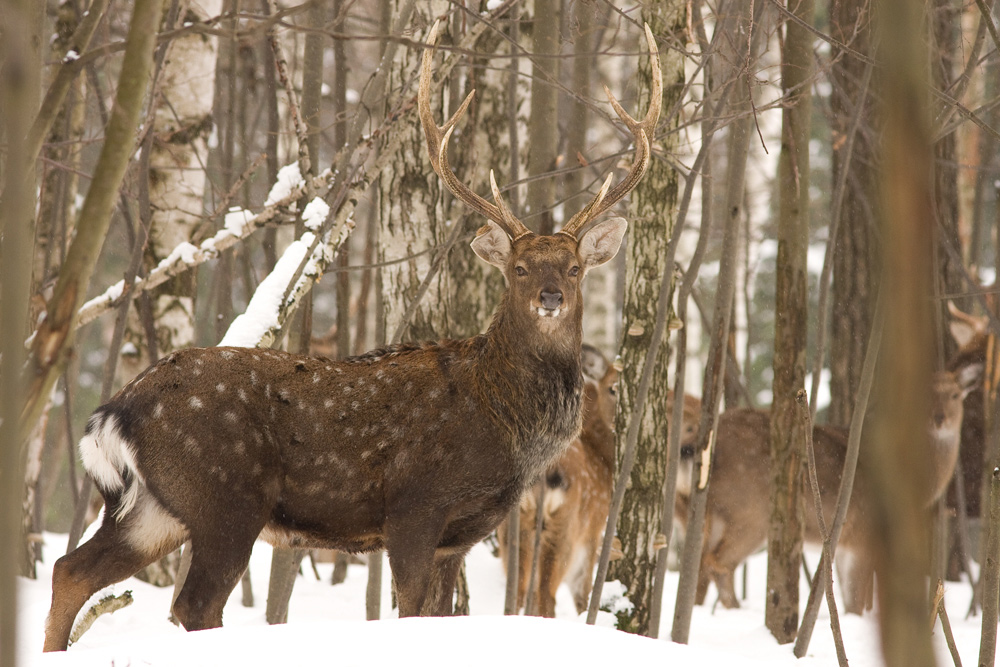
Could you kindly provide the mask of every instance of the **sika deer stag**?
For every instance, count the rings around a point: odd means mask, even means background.
[[[702,554],[696,597],[699,604],[704,601],[709,581],[715,581],[721,604],[728,608],[739,607],[733,584],[735,568],[765,543],[768,531],[770,481],[769,412],[757,410],[738,409],[725,412],[719,418],[708,492]],[[979,381],[983,365],[972,363],[954,370],[935,373],[932,384],[932,411],[927,425],[931,445],[929,453],[932,475],[926,490],[925,503],[928,507],[943,494],[952,475],[958,454],[963,414],[963,399]],[[838,561],[846,611],[859,614],[871,606],[874,565],[869,542],[870,531],[867,520],[870,492],[863,468],[859,468],[837,549]],[[845,459],[847,444],[847,429],[827,426],[814,426],[813,438],[818,480],[827,526],[831,525]],[[808,485],[806,481],[806,541],[819,544],[821,538]],[[690,491],[683,493],[679,483],[675,517],[684,524],[687,520]]]
[[[627,224],[620,217],[598,223],[578,239],[577,232],[624,197],[637,183],[647,166],[650,136],[659,115],[660,75],[654,40],[647,27],[654,86],[649,112],[642,121],[633,120],[608,93],[612,104],[635,138],[636,156],[626,179],[608,192],[609,178],[601,192],[556,235],[536,237],[509,211],[493,186],[495,203],[487,202],[459,181],[447,164],[447,140],[473,95],[442,128],[435,125],[430,108],[431,63],[436,25],[422,63],[418,106],[433,167],[454,194],[490,221],[471,244],[477,255],[503,272],[508,285],[486,333],[466,340],[399,345],[341,361],[264,350],[232,348],[189,349],[172,354],[138,376],[92,416],[80,445],[83,462],[106,500],[104,521],[92,539],[56,562],[44,650],[65,650],[74,617],[90,596],[103,587],[122,580],[190,539],[194,558],[173,612],[188,631],[221,626],[224,604],[246,567],[257,537],[276,545],[364,552],[385,547],[396,582],[400,616],[419,614],[432,573],[451,591],[464,553],[494,530],[525,490],[579,433],[581,400],[581,282],[587,272],[615,256]],[[436,612],[450,613],[451,596],[445,596]]]

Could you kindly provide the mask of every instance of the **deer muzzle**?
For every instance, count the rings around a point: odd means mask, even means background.
[[[555,317],[559,315],[563,302],[563,295],[561,291],[552,291],[542,290],[540,294],[540,300],[541,306],[538,310],[539,315],[544,317],[548,316]]]

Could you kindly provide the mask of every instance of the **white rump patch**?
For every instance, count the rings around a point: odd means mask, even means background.
[[[125,532],[129,543],[138,550],[151,554],[159,553],[166,549],[171,551],[188,539],[188,532],[182,523],[167,512],[162,506],[145,488],[136,484],[132,487],[138,490],[134,502],[135,508],[129,519]]]
[[[120,505],[115,514],[115,518],[119,520],[135,506],[140,484],[144,483],[142,476],[137,467],[134,454],[127,440],[122,437],[113,414],[102,417],[95,416],[90,419],[104,420],[99,427],[92,430],[80,440],[79,447],[83,464],[87,471],[101,489],[113,492],[124,490]],[[121,471],[128,470],[136,481],[127,488]]]

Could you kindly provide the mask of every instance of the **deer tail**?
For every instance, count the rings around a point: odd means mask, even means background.
[[[98,411],[89,420],[84,435],[79,444],[83,465],[103,495],[108,506],[107,511],[113,515],[116,520],[120,520],[133,509],[137,501],[142,481],[142,477],[137,468],[134,449],[119,427],[115,415],[111,413]]]

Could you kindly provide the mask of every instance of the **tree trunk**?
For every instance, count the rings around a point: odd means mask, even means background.
[[[790,20],[786,25],[782,66],[782,90],[786,101],[782,108],[782,139],[778,170],[779,187],[778,252],[776,267],[773,401],[770,424],[771,474],[771,504],[768,540],[767,595],[764,622],[779,643],[792,642],[798,626],[800,568],[804,525],[802,490],[807,425],[803,422],[796,398],[796,393],[804,389],[807,324],[807,259],[809,228],[809,185],[810,181],[809,142],[811,122],[812,33]],[[799,0],[791,9],[807,26],[813,22],[814,6],[812,0]]]
[[[424,137],[416,114],[412,113],[397,121],[410,127],[400,134],[399,145],[391,147],[383,146],[379,150],[393,150],[399,157],[382,173],[379,183],[381,206],[379,263],[412,257],[409,261],[385,266],[381,269],[387,342],[392,342],[399,330],[402,340],[434,339],[446,325],[447,315],[435,306],[443,301],[439,296],[446,290],[444,273],[439,271],[427,288],[426,297],[405,323],[404,316],[431,270],[436,253],[427,250],[440,245],[450,235],[443,209],[442,192],[444,188],[430,165]],[[412,96],[415,91],[408,86],[419,67],[423,49],[399,49],[390,72],[387,88],[392,96]],[[450,5],[444,0],[434,0],[415,7],[411,24],[424,27],[416,35],[423,38],[434,19],[446,13]],[[469,135],[471,129],[466,120],[455,132],[456,144]],[[439,42],[446,44],[456,40],[455,34],[443,32]],[[403,0],[392,2],[394,16]],[[447,116],[439,106],[435,111],[440,119]],[[458,83],[455,73],[443,80]],[[393,109],[395,101],[389,100],[388,107]]]
[[[149,201],[152,220],[145,263],[148,268],[154,266],[184,242],[190,242],[202,218],[206,179],[203,167],[208,158],[207,140],[211,130],[217,55],[217,38],[191,34],[177,39],[170,45],[160,76],[159,87],[163,98],[156,106],[152,147],[149,157]],[[126,382],[156,359],[150,359],[150,345],[160,355],[192,345],[194,341],[194,324],[195,272],[185,272],[157,289],[152,296],[152,314],[157,340],[149,342],[138,318],[132,319],[126,331],[125,342],[133,344],[139,353],[123,357],[121,381]],[[180,11],[181,21],[196,21],[222,14],[223,0],[206,0],[198,3],[183,2]]]
[[[554,230],[553,211],[555,205],[556,181],[549,173],[555,168],[559,133],[558,122],[558,93],[559,59],[552,57],[559,53],[560,0],[534,0],[534,20],[531,24],[532,45],[531,118],[528,127],[528,174],[531,178],[527,188],[527,197],[523,218],[531,228],[540,234],[552,234]]]
[[[931,246],[934,230],[929,112],[927,102],[926,54],[924,41],[913,36],[926,34],[924,5],[901,0],[891,0],[883,4],[880,51],[884,133],[883,196],[884,277],[886,293],[886,344],[880,354],[878,380],[880,402],[870,442],[863,451],[875,494],[872,510],[882,645],[887,665],[934,666],[934,657],[927,625],[927,549],[926,518],[919,500],[928,480],[929,439],[925,428],[934,345],[930,303],[932,276]]]
[[[19,418],[24,396],[24,385],[21,370],[25,356],[23,341],[28,332],[27,314],[31,272],[31,233],[34,208],[34,164],[24,140],[38,107],[38,92],[40,88],[42,7],[29,0],[4,5],[5,34],[0,47],[0,59],[4,64],[0,74],[0,130],[6,151],[3,173],[3,195],[0,199],[0,236],[2,240],[0,264],[0,371],[0,480],[0,539],[5,545],[0,551],[0,664],[15,666],[17,661],[18,609],[18,574],[24,574],[27,551],[20,513],[24,479],[23,440]]]
[[[839,214],[833,261],[832,304],[830,311],[830,341],[831,399],[827,422],[842,426],[850,423],[864,359],[866,343],[870,336],[877,267],[877,251],[875,227],[876,198],[875,147],[871,121],[872,97],[862,87],[867,65],[855,56],[834,58],[831,68],[832,183],[838,183],[844,170],[849,170]],[[830,3],[831,35],[864,54],[870,53],[869,0],[835,0]],[[860,113],[859,132],[854,135],[850,159],[846,155],[853,118]]]
[[[679,192],[677,171],[665,161],[654,157],[631,198],[623,329],[626,333],[619,352],[622,364],[616,415],[617,448],[620,466],[624,440],[655,323],[661,275],[674,269],[666,264],[666,250],[675,224]],[[621,580],[632,603],[631,610],[617,613],[617,628],[649,636],[651,598],[657,553],[654,545],[660,530],[664,478],[667,456],[668,395],[669,339],[664,337],[657,355],[656,367],[639,427],[635,462],[623,500],[617,531],[624,556],[612,564],[608,578]],[[648,6],[641,17],[665,46],[660,48],[661,67],[663,72],[663,110],[673,110],[684,90],[683,50],[687,20],[686,3],[668,0]],[[669,117],[670,126],[658,128],[653,145],[663,153],[672,154],[678,149],[676,129],[679,116]],[[642,66],[640,72],[640,108],[646,108],[651,83],[649,68]]]

